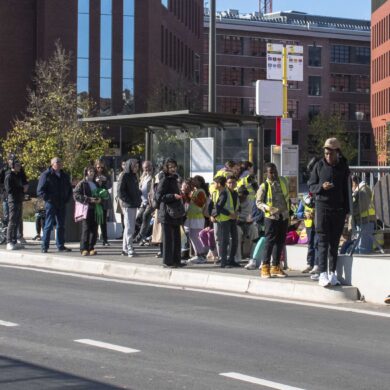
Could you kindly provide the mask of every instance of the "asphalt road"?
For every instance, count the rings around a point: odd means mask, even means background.
[[[390,319],[310,307],[172,289],[113,282],[0,267],[0,389],[116,389],[121,388],[145,390],[204,389],[313,389],[390,389]],[[111,345],[90,345],[97,342]]]

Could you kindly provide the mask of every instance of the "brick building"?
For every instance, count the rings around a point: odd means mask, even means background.
[[[88,93],[99,104],[101,116],[161,109],[174,105],[188,107],[195,104],[193,96],[199,95],[200,56],[203,42],[203,0],[174,0],[1,0],[0,5],[0,47],[7,55],[0,58],[0,136],[4,135],[10,128],[12,119],[24,110],[26,105],[26,87],[30,85],[35,64],[38,59],[46,60],[52,55],[55,41],[59,38],[63,45],[73,56],[72,76],[79,94]],[[177,89],[183,91],[179,95]]]
[[[241,14],[235,10],[219,12],[217,18],[217,110],[227,113],[255,114],[255,81],[266,78],[266,42],[303,45],[304,49],[304,82],[289,82],[288,103],[289,116],[293,118],[293,142],[299,144],[302,152],[307,150],[308,132],[308,124],[311,118],[319,112],[340,115],[345,120],[348,131],[356,133],[356,144],[359,123],[361,128],[361,164],[376,164],[376,158],[370,122],[370,21],[319,16],[293,11],[261,15],[257,13],[249,14]],[[207,105],[208,43],[208,14],[206,9],[205,28],[203,76],[204,92],[204,109]],[[265,147],[275,143],[275,120],[267,120],[265,131]],[[225,156],[232,158],[239,155],[236,149],[237,142],[226,142]],[[363,121],[358,123],[354,114],[358,111],[364,113]],[[247,133],[245,137],[256,138],[256,133]]]
[[[390,122],[390,0],[374,0],[372,3],[372,17],[371,21],[372,25],[371,56],[371,118],[374,135],[378,153],[378,161],[379,165],[389,165],[389,144]]]

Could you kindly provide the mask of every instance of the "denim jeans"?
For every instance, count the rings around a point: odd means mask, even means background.
[[[356,226],[358,232],[359,232],[360,236],[357,247],[355,253],[366,254],[371,253],[373,248],[373,241],[374,243],[373,236],[375,227],[375,223],[373,222],[369,222],[367,223],[361,224]]]
[[[43,229],[42,245],[42,249],[49,249],[51,231],[52,231],[55,221],[56,223],[56,245],[58,249],[63,249],[65,242],[65,222],[66,206],[59,208],[57,208],[49,202],[45,202],[45,215],[46,213],[45,223]]]
[[[308,244],[307,261],[307,265],[313,267],[314,265],[318,265],[318,235],[317,235],[314,227],[310,227],[312,228],[306,228],[307,235],[308,239]]]

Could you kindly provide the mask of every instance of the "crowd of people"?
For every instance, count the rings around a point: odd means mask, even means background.
[[[159,171],[153,173],[153,163],[145,160],[140,167],[139,160],[131,159],[122,162],[122,171],[118,177],[115,211],[121,214],[123,227],[122,255],[130,257],[137,256],[134,243],[141,245],[160,244],[158,256],[162,257],[163,267],[174,268],[209,262],[217,264],[222,268],[241,267],[242,260],[248,257],[247,270],[260,269],[261,278],[286,278],[285,245],[289,231],[297,227],[290,222],[292,215],[305,224],[308,245],[307,266],[303,272],[312,274],[311,278],[323,286],[340,284],[336,272],[339,245],[349,208],[349,169],[338,139],[330,138],[324,143],[324,155],[310,165],[309,193],[301,199],[298,209],[293,212],[289,192],[289,183],[286,177],[279,176],[276,165],[272,163],[265,164],[265,181],[258,185],[253,164],[248,161],[241,162],[227,161],[209,184],[199,175],[185,179],[179,178],[177,161],[168,157]],[[103,245],[110,245],[107,236],[107,215],[114,205],[109,193],[112,187],[110,175],[103,161],[99,160],[84,169],[83,179],[73,189],[69,177],[63,169],[61,159],[54,157],[49,168],[41,174],[38,185],[36,209],[37,235],[33,238],[41,241],[41,252],[46,253],[49,248],[51,233],[55,225],[57,251],[71,251],[65,244],[65,220],[66,206],[73,196],[75,203],[75,219],[81,223],[80,251],[83,257],[97,255],[96,244],[100,227]],[[7,250],[13,250],[23,248],[23,226],[22,219],[23,201],[29,185],[22,167],[14,155],[10,155],[7,166],[1,171],[0,178],[4,184],[4,220],[8,224],[7,237]],[[375,215],[370,189],[355,176],[352,181],[353,203],[352,217],[360,233],[356,246],[358,253],[367,253],[372,250]],[[190,253],[184,261],[183,254],[186,250]]]

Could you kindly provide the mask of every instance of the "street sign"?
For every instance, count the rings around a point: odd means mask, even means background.
[[[298,188],[299,166],[299,145],[287,145],[285,144],[281,146],[281,175],[287,177],[289,181],[289,188],[290,198],[297,198],[299,189]]]
[[[292,81],[303,81],[303,46],[290,45],[286,46],[287,52],[287,80]]]
[[[261,80],[256,81],[256,114],[266,116],[283,116],[283,86],[281,81]]]
[[[283,76],[283,44],[277,44],[267,43],[267,80],[282,80]]]
[[[292,118],[281,118],[281,145],[291,145],[292,143]]]

